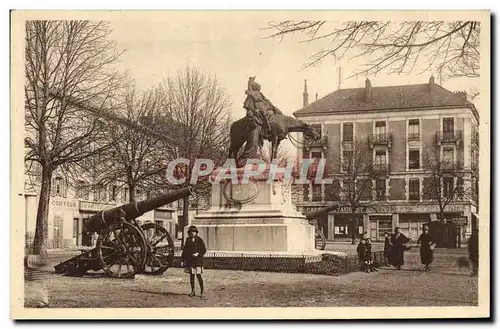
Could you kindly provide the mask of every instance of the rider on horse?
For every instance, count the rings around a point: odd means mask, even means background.
[[[271,131],[271,125],[273,114],[282,114],[282,112],[267,99],[262,93],[260,84],[256,83],[255,76],[248,79],[248,89],[244,92],[247,96],[243,106],[247,111],[247,117],[255,124],[262,126],[262,134],[263,138],[267,138]]]

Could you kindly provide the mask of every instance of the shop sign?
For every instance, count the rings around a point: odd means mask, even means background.
[[[79,203],[79,209],[85,211],[94,211],[98,212],[98,211],[110,209],[117,206],[118,205],[112,204],[97,203],[93,202],[81,201]]]
[[[77,207],[77,202],[74,200],[67,200],[55,199],[51,201],[51,203],[52,207],[57,208],[69,208],[76,209]]]
[[[423,213],[438,213],[440,212],[439,207],[438,205],[426,204],[428,205],[422,204],[417,204],[419,205],[399,206],[398,205],[394,206],[396,214],[397,213],[412,213],[416,212]],[[445,212],[460,212],[464,210],[464,205],[449,205],[445,208]]]
[[[451,223],[456,225],[459,226],[467,226],[468,224],[468,217],[464,216],[460,216],[460,217],[453,218],[451,219]]]
[[[155,219],[172,219],[172,211],[163,211],[155,210],[154,215]]]
[[[303,210],[300,211],[306,214],[308,213],[317,211],[327,206],[302,206],[298,207]],[[352,208],[348,206],[341,206],[336,209],[331,211],[329,212],[331,213],[352,213]],[[367,207],[358,207],[355,213],[366,213],[367,211]]]

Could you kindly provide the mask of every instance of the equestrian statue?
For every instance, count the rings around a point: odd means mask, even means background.
[[[278,147],[280,143],[289,133],[296,132],[302,132],[309,140],[317,140],[321,137],[312,126],[302,121],[289,116],[284,115],[272,102],[265,97],[261,91],[261,86],[255,80],[255,76],[249,78],[247,89],[245,93],[247,96],[242,107],[247,111],[246,116],[232,123],[230,130],[230,147],[228,156],[237,160],[238,163],[245,160],[256,156],[258,149],[262,148],[264,139],[271,143],[271,152],[270,161],[276,159]],[[246,143],[245,147],[239,158],[237,156],[240,149]]]

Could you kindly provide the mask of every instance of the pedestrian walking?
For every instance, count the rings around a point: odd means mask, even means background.
[[[393,250],[392,255],[392,265],[396,267],[399,271],[404,264],[404,251],[408,250],[411,248],[406,245],[409,241],[409,240],[406,236],[402,234],[400,228],[396,226],[394,234],[393,233],[391,237],[391,242],[393,246],[392,249]]]
[[[471,275],[478,275],[478,263],[479,259],[478,250],[478,233],[479,231],[476,227],[473,231],[471,236],[468,241],[468,247],[469,259],[472,265],[472,271]]]
[[[426,224],[423,228],[423,233],[419,237],[416,244],[420,244],[420,253],[421,263],[425,265],[424,271],[430,271],[430,265],[433,261],[433,255],[435,243],[432,239],[431,235],[430,235],[428,226]]]
[[[390,235],[387,231],[384,235],[384,258],[385,266],[389,266],[391,264],[392,254],[393,250],[392,252],[393,246],[391,240]]]
[[[203,270],[203,258],[206,251],[206,247],[204,242],[202,238],[198,236],[198,229],[194,226],[190,226],[187,233],[189,235],[184,245],[181,257],[183,263],[184,271],[190,274],[190,280],[191,292],[189,295],[190,297],[195,296],[195,275],[197,279],[200,287],[200,297],[204,298],[204,284],[202,276]]]
[[[373,257],[371,239],[369,238],[368,237],[365,241],[365,260],[369,272],[374,272],[378,271],[375,267],[373,261]]]
[[[359,243],[356,250],[358,254],[359,263],[361,264],[361,271],[367,272],[368,273],[369,272],[367,264],[366,255],[366,249],[365,240],[366,239],[362,238]]]

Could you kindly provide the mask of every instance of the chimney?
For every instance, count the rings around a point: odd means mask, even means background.
[[[307,90],[307,80],[304,80],[304,84],[303,101],[303,106],[304,108],[309,105],[309,100],[308,95],[309,97]]]
[[[370,102],[371,100],[372,88],[370,80],[367,78],[365,81],[365,102]]]
[[[429,80],[429,86],[432,87],[435,85],[435,79],[433,75],[432,74]]]
[[[458,92],[454,92],[459,98],[461,101],[466,102],[467,102],[467,93],[464,91],[456,91]]]
[[[315,99],[317,102],[318,98],[318,93],[316,93],[316,97]]]

